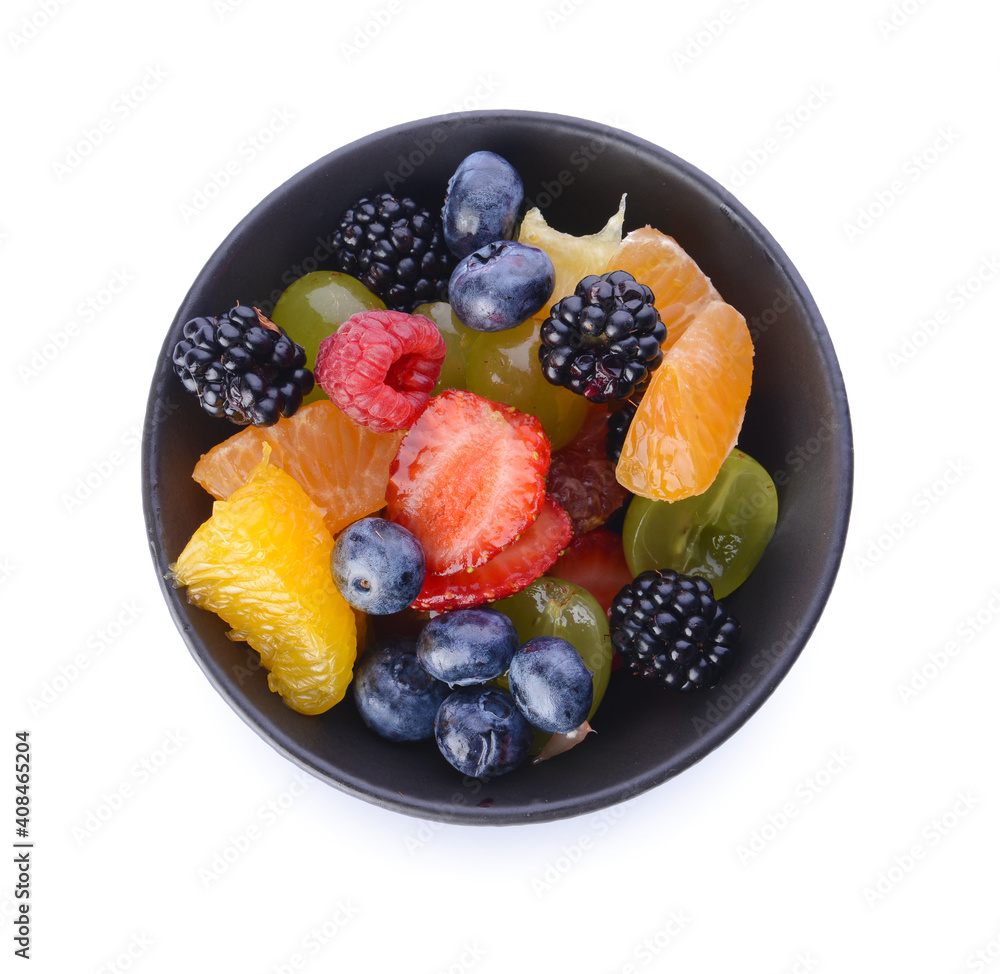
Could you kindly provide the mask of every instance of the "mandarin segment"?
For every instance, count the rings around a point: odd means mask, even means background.
[[[189,601],[218,615],[231,627],[230,639],[244,640],[260,654],[262,663],[269,672],[268,684],[293,710],[305,714],[321,714],[341,700],[350,681],[357,648],[357,635],[354,612],[337,591],[329,568],[333,540],[320,511],[291,476],[268,462],[269,447],[264,445],[262,459],[247,481],[226,500],[214,503],[212,516],[198,528],[171,569],[173,582],[186,588]]]
[[[259,462],[264,443],[271,447],[270,463],[288,472],[322,511],[327,528],[333,535],[357,519],[375,513],[384,506],[390,465],[397,451],[403,432],[376,433],[355,423],[331,402],[324,400],[303,406],[293,418],[282,420],[267,429],[247,428],[226,440],[201,457],[193,472],[193,478],[217,499],[224,500],[245,483],[251,471]]]
[[[714,300],[698,313],[665,355],[640,402],[625,439],[615,473],[620,484],[633,493],[649,498],[672,501],[702,493],[709,487],[737,441],[751,387],[753,364],[753,345],[743,316],[728,304]]]

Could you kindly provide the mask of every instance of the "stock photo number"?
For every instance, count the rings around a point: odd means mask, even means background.
[[[31,934],[30,905],[30,865],[33,843],[29,841],[30,805],[30,750],[29,731],[23,730],[15,733],[15,831],[16,839],[13,844],[13,861],[15,868],[15,884],[13,894],[17,905],[14,920],[14,931],[15,955],[30,960]]]

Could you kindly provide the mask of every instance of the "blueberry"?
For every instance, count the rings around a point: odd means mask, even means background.
[[[518,173],[506,159],[490,151],[477,151],[466,157],[459,165],[449,181],[442,216],[445,242],[455,256],[461,259],[490,242],[512,239],[518,215],[524,196],[523,183]]]
[[[348,525],[338,537],[331,555],[331,568],[335,584],[347,602],[354,607],[372,615],[387,615],[400,611],[410,605],[422,588],[425,571],[425,562],[422,546],[412,533],[398,524],[376,517],[367,517]]]
[[[476,778],[494,777],[511,771],[527,758],[534,735],[533,729],[518,710],[510,694],[497,687],[469,687],[456,688],[442,703],[436,716],[434,733],[438,748],[451,765],[465,775]]]
[[[528,641],[515,652],[509,668],[509,684],[511,693],[520,711],[535,727],[550,733],[566,733],[578,727],[586,720],[593,702],[593,676],[572,644],[562,638],[553,636],[538,636]]]
[[[450,688],[434,678],[421,667],[417,659],[415,641],[400,638],[369,650],[360,657],[353,679],[353,692],[357,708],[366,726],[387,739],[394,741],[412,741],[430,738],[434,732],[434,720],[440,705],[450,692]]]
[[[506,615],[494,609],[484,608],[472,608],[452,611],[430,620],[421,631],[417,645],[417,655],[422,666],[435,677],[452,686],[461,686],[486,682],[500,676],[507,670],[519,641],[515,625]]]
[[[509,329],[525,321],[542,308],[551,296],[555,282],[555,268],[549,256],[539,248],[514,241],[501,241],[491,243],[473,252],[458,263],[450,277],[448,299],[456,316],[466,326],[475,330],[489,332]]]

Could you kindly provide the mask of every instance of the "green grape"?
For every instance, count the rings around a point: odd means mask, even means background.
[[[554,451],[570,442],[582,426],[588,412],[588,403],[585,398],[566,389],[549,383],[543,376],[538,358],[539,336],[539,322],[531,319],[505,331],[477,333],[468,353],[464,387],[482,397],[510,405],[539,419],[550,440]]]
[[[515,624],[521,644],[536,636],[547,635],[559,636],[572,644],[593,674],[594,700],[587,720],[592,718],[605,693],[610,675],[613,651],[606,614],[590,593],[579,587],[555,578],[542,577],[518,594],[492,603],[492,607],[506,614]]]
[[[293,282],[282,294],[270,318],[306,351],[308,367],[314,367],[318,348],[321,341],[335,332],[342,323],[358,312],[375,309],[385,310],[384,303],[355,278],[340,272],[319,270],[307,274]],[[310,402],[327,397],[317,385],[304,402]]]
[[[414,314],[420,314],[434,321],[446,344],[447,350],[440,377],[431,394],[436,395],[448,388],[465,389],[466,363],[470,347],[479,333],[463,325],[452,312],[451,307],[447,302],[434,302],[420,305],[414,309]]]
[[[670,502],[633,497],[623,525],[623,540],[626,559],[633,576],[649,569],[672,569],[685,574],[701,576],[711,583],[716,599],[728,595],[746,580],[762,555],[775,529],[778,510],[776,491],[771,477],[754,459],[735,449],[726,459],[712,485],[703,494]]]

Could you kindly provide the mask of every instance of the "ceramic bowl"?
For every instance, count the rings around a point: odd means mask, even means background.
[[[497,111],[434,117],[396,126],[337,149],[292,177],[254,208],[219,246],[192,284],[166,335],[149,394],[142,459],[144,504],[150,549],[163,594],[182,637],[210,681],[245,722],[289,760],[338,789],[383,807],[434,820],[475,824],[513,824],[556,819],[592,812],[661,785],[722,744],[761,707],[803,650],[827,602],[841,560],[853,489],[852,436],[844,385],[829,334],[808,289],[779,245],[736,198],[699,170],[661,147],[594,121],[530,112]],[[541,207],[550,225],[573,234],[595,232],[617,208],[622,192],[628,193],[625,231],[649,224],[671,234],[705,270],[722,295],[746,317],[755,345],[754,383],[738,445],[773,474],[781,512],[773,539],[750,579],[726,600],[744,628],[736,662],[716,687],[703,692],[674,694],[616,671],[593,723],[598,732],[566,754],[485,782],[463,778],[442,759],[433,742],[407,745],[388,743],[363,726],[350,697],[319,718],[296,714],[268,689],[264,671],[251,666],[253,651],[226,638],[224,622],[193,606],[166,579],[168,566],[211,511],[212,499],[190,476],[200,455],[237,430],[229,423],[207,417],[172,372],[169,353],[188,318],[224,312],[238,300],[270,310],[286,285],[306,271],[332,267],[327,241],[343,210],[361,195],[385,191],[411,196],[426,207],[440,206],[448,177],[467,153],[490,149],[506,157],[522,174],[527,199]]]

